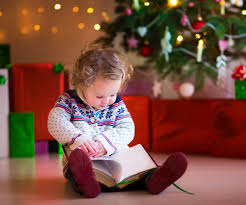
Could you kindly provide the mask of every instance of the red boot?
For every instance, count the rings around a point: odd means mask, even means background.
[[[177,152],[168,157],[168,159],[159,167],[158,167],[150,177],[147,182],[147,188],[149,192],[153,194],[157,194],[161,192],[177,180],[183,175],[187,168],[188,163],[186,157],[183,153],[179,152]]]
[[[68,165],[74,177],[76,183],[80,191],[90,198],[94,198],[95,197],[101,193],[101,189],[99,184],[96,178],[92,168],[92,164],[90,159],[86,152],[85,152],[80,149],[75,149],[70,155],[68,159]]]

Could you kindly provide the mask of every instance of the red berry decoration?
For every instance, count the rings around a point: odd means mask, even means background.
[[[204,28],[205,22],[201,20],[198,20],[192,23],[192,28],[195,30],[200,30],[203,26]]]
[[[153,48],[148,45],[146,45],[140,48],[140,54],[143,56],[147,57],[152,55]]]

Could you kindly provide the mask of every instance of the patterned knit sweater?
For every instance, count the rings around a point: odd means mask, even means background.
[[[62,144],[65,149],[66,157],[63,155],[63,164],[65,169],[67,166],[67,158],[70,153],[88,139],[98,140],[101,141],[107,151],[107,156],[127,147],[129,143],[133,140],[135,128],[133,121],[125,105],[120,96],[117,96],[116,101],[111,105],[104,109],[96,111],[79,98],[75,90],[68,90],[60,95],[54,107],[50,112],[48,118],[48,129],[50,133],[58,142]]]

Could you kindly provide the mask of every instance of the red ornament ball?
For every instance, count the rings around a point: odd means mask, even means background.
[[[126,8],[125,13],[124,11],[125,15],[129,16],[133,13],[132,12],[131,8]]]
[[[143,56],[147,57],[152,55],[153,48],[148,45],[146,45],[140,48],[140,54]]]
[[[205,23],[205,22],[201,20],[198,20],[192,23],[192,28],[195,30],[199,30],[204,27]]]

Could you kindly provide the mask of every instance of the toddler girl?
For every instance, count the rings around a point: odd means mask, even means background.
[[[50,133],[57,141],[63,145],[64,150],[63,163],[64,167],[63,172],[65,177],[71,182],[74,190],[91,198],[101,193],[101,188],[105,188],[98,182],[92,169],[92,165],[90,157],[99,157],[103,155],[109,156],[127,147],[134,137],[134,124],[130,114],[121,98],[118,94],[125,86],[133,73],[133,69],[124,56],[116,50],[112,48],[92,48],[82,52],[76,63],[72,76],[72,84],[75,89],[66,91],[59,97],[53,109],[50,111],[48,119],[48,129]],[[159,167],[151,174],[141,181],[144,187],[151,193],[156,194],[162,191],[183,175],[187,167],[187,160],[183,153],[174,153]]]

